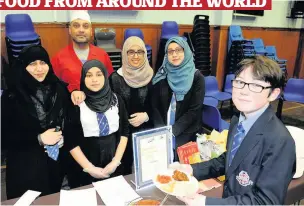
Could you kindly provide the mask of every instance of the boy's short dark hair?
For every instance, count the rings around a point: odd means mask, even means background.
[[[236,72],[235,71],[235,76],[237,76],[246,68],[251,66],[252,68],[253,75],[255,79],[267,82],[269,82],[272,88],[278,88],[283,89],[285,82],[285,77],[283,72],[278,63],[271,59],[267,57],[259,55],[253,56],[255,57],[244,59],[237,64],[238,68]]]

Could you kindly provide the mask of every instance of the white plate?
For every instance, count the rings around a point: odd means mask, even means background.
[[[199,189],[199,184],[196,178],[188,174],[186,174],[188,177],[189,181],[178,181],[174,180],[172,176],[175,170],[169,169],[167,171],[157,174],[153,180],[154,185],[159,189],[165,193],[175,196],[191,196],[195,194]],[[161,183],[157,181],[157,176],[159,175],[166,175],[171,177],[171,182],[164,184]]]

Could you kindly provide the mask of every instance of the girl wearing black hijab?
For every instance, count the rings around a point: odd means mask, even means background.
[[[78,166],[78,173],[75,169],[69,176],[69,182],[73,188],[74,187],[90,184],[98,179],[101,179],[121,175],[123,170],[122,166],[120,163],[126,147],[128,139],[128,119],[123,101],[122,101],[121,97],[113,93],[109,85],[107,69],[105,67],[99,60],[90,60],[83,65],[81,78],[80,89],[85,93],[86,97],[85,101],[78,106],[78,115],[79,123],[78,127],[81,127],[83,132],[83,136],[77,140],[73,137],[73,141],[69,141],[69,149],[72,156],[81,167]]]
[[[61,187],[63,176],[62,166],[61,168],[63,153],[63,136],[69,136],[68,128],[69,128],[67,115],[68,107],[73,108],[72,104],[70,100],[70,95],[65,84],[54,75],[47,51],[41,46],[34,45],[24,48],[21,52],[12,71],[11,87],[3,93],[1,98],[2,118],[1,124],[2,130],[2,149],[7,149],[6,190],[8,199],[19,197],[24,194],[27,190],[33,190],[41,192],[45,195],[52,193],[59,192]],[[60,127],[61,131],[55,131],[55,127]]]

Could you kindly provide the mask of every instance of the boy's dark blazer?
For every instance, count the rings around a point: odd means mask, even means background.
[[[295,171],[295,163],[296,159],[295,148],[295,142],[283,123],[277,118],[271,106],[269,106],[253,125],[245,137],[232,162],[230,168],[228,165],[228,159],[237,125],[239,119],[235,116],[232,118],[229,130],[227,142],[227,151],[217,158],[206,162],[193,165],[193,174],[199,180],[218,177],[222,175],[226,176],[222,198],[206,198],[206,205],[237,205],[241,204],[250,205],[283,205],[288,187]]]

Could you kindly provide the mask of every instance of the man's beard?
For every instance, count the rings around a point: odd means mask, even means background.
[[[78,44],[88,44],[89,43],[89,39],[87,38],[86,37],[85,41],[79,41],[75,38],[72,38],[73,41]]]

